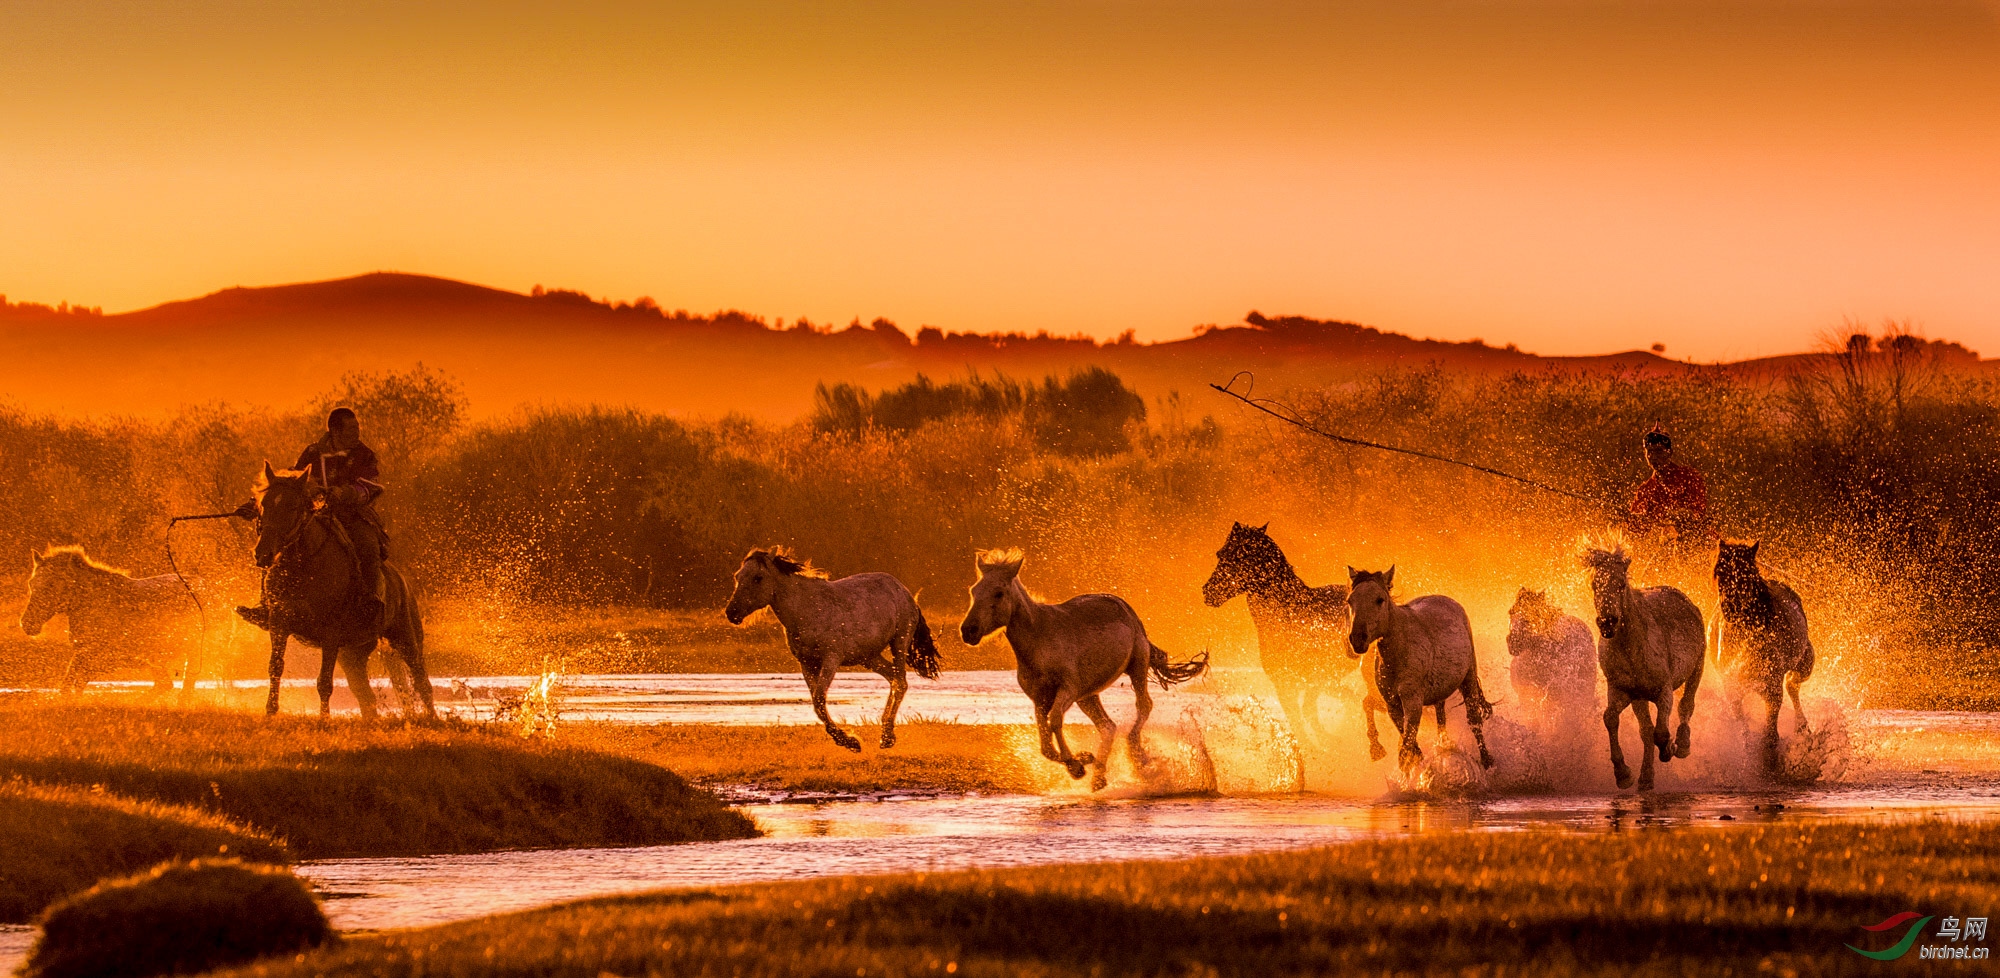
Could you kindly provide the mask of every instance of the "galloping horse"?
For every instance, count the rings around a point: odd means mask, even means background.
[[[1330,737],[1318,719],[1318,697],[1334,694],[1338,679],[1356,664],[1345,652],[1344,642],[1349,625],[1348,588],[1337,583],[1316,587],[1305,584],[1266,529],[1235,523],[1217,557],[1217,565],[1203,588],[1204,602],[1216,608],[1243,594],[1257,633],[1261,666],[1277,692],[1280,704],[1292,729],[1301,740],[1321,744]],[[1360,670],[1367,688],[1363,704],[1372,758],[1378,760],[1386,755],[1375,724],[1375,713],[1388,709],[1374,683],[1373,663],[1363,661]]]
[[[323,716],[330,712],[334,665],[338,658],[365,718],[376,716],[375,700],[367,676],[367,660],[385,637],[404,665],[425,713],[435,718],[432,690],[425,663],[423,626],[416,598],[400,571],[386,563],[383,568],[387,601],[379,622],[362,612],[364,589],[355,557],[333,518],[315,509],[313,489],[303,473],[274,471],[267,461],[255,488],[257,504],[255,562],[267,570],[264,586],[269,611],[270,657],[267,714],[277,713],[286,646],[292,636],[323,651],[317,686]],[[398,683],[405,713],[410,713],[410,693]],[[391,659],[392,681],[398,673]]]
[[[1391,721],[1401,734],[1399,767],[1406,772],[1422,760],[1417,738],[1425,706],[1434,707],[1440,734],[1445,730],[1445,704],[1454,692],[1461,694],[1466,716],[1479,749],[1482,767],[1491,768],[1494,764],[1484,737],[1483,724],[1493,709],[1482,693],[1468,615],[1457,601],[1441,594],[1423,596],[1401,605],[1391,597],[1395,567],[1383,572],[1349,570],[1352,587],[1348,599],[1354,617],[1349,646],[1357,659],[1378,642],[1377,687],[1382,691]]]
[[[1643,746],[1648,740],[1655,744],[1660,762],[1689,756],[1691,740],[1690,721],[1704,666],[1705,630],[1699,609],[1680,590],[1665,586],[1636,589],[1629,584],[1630,561],[1621,544],[1613,544],[1611,550],[1591,546],[1582,557],[1582,564],[1592,572],[1590,581],[1600,638],[1597,656],[1607,684],[1607,706],[1603,714],[1617,786],[1623,790],[1634,784],[1618,738],[1620,715],[1629,704],[1638,724],[1642,743],[1642,765],[1637,789],[1649,792],[1654,784],[1654,754]],[[1670,738],[1667,731],[1668,713],[1675,689],[1680,689],[1678,736]],[[1658,723],[1654,722],[1648,704],[1658,708]]]
[[[1762,697],[1767,708],[1762,741],[1762,763],[1767,774],[1778,767],[1778,718],[1782,700],[1789,693],[1799,732],[1809,729],[1800,702],[1800,684],[1811,677],[1816,660],[1802,603],[1795,591],[1783,582],[1769,582],[1760,575],[1757,564],[1758,543],[1742,544],[1721,541],[1714,573],[1721,600],[1722,621],[1717,648],[1717,665],[1723,670],[1731,701],[1739,717],[1743,717],[1743,694],[1750,691]]]
[[[1092,790],[1102,789],[1117,727],[1103,708],[1099,695],[1122,675],[1130,679],[1138,709],[1127,740],[1135,765],[1148,763],[1140,735],[1153,707],[1146,680],[1149,671],[1163,689],[1199,676],[1207,666],[1207,653],[1180,664],[1170,663],[1166,652],[1151,643],[1138,616],[1122,598],[1106,594],[1082,594],[1056,605],[1038,602],[1018,579],[1025,557],[1020,549],[980,551],[975,563],[981,577],[970,589],[971,603],[961,625],[961,638],[971,646],[1003,627],[1017,661],[1017,682],[1033,704],[1042,754],[1064,765],[1072,778],[1082,779],[1086,765],[1094,766]],[[1098,730],[1100,740],[1098,753],[1071,754],[1062,726],[1070,706],[1078,706]]]
[[[1541,715],[1562,720],[1595,710],[1595,688],[1597,669],[1595,642],[1586,623],[1549,602],[1545,592],[1522,588],[1509,612],[1510,626],[1506,644],[1512,658],[1510,678],[1517,697]]]
[[[54,546],[32,555],[33,567],[29,581],[29,600],[18,624],[29,637],[37,636],[55,615],[68,615],[71,654],[59,687],[67,693],[85,686],[90,669],[112,661],[136,661],[148,668],[158,692],[171,688],[171,666],[184,665],[184,691],[192,691],[195,680],[194,656],[199,630],[188,595],[173,574],[133,579],[128,572],[92,560],[80,546]]]
[[[831,581],[781,548],[751,551],[740,564],[725,615],[732,624],[740,624],[759,608],[770,607],[784,628],[790,650],[798,660],[812,696],[814,711],[835,743],[851,751],[861,751],[860,741],[837,726],[828,714],[825,697],[840,667],[862,665],[887,679],[891,688],[882,716],[881,749],[895,745],[895,717],[908,688],[905,668],[914,668],[922,678],[937,679],[941,661],[929,626],[910,591],[894,577],[884,573],[863,573]]]

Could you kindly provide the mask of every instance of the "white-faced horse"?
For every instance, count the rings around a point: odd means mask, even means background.
[[[1607,684],[1607,705],[1603,715],[1616,782],[1621,790],[1634,784],[1618,736],[1621,713],[1629,706],[1638,724],[1642,743],[1642,764],[1637,789],[1650,791],[1654,783],[1654,753],[1645,747],[1646,741],[1655,744],[1660,762],[1690,755],[1690,721],[1704,665],[1705,632],[1701,612],[1680,590],[1670,587],[1633,588],[1629,582],[1630,561],[1621,544],[1613,543],[1610,550],[1591,546],[1581,559],[1588,570],[1599,632],[1598,659]],[[1669,709],[1676,689],[1680,692],[1678,736],[1670,739],[1667,729]],[[1658,709],[1657,725],[1649,707]]]
[[[1441,735],[1445,728],[1445,703],[1454,692],[1459,693],[1484,766],[1491,769],[1493,762],[1484,737],[1483,722],[1492,712],[1479,680],[1469,618],[1460,603],[1443,595],[1425,595],[1400,605],[1391,596],[1395,567],[1383,572],[1358,571],[1348,568],[1352,585],[1348,599],[1353,619],[1349,648],[1357,658],[1378,645],[1377,686],[1385,700],[1392,725],[1402,734],[1398,765],[1406,772],[1422,760],[1417,738],[1424,709],[1432,706]]]
[[[1809,729],[1799,699],[1801,683],[1812,676],[1815,656],[1801,599],[1787,584],[1764,580],[1757,567],[1758,543],[1740,544],[1722,541],[1714,571],[1721,600],[1721,624],[1717,650],[1717,665],[1722,669],[1731,702],[1741,718],[1744,694],[1753,693],[1763,698],[1766,709],[1761,752],[1765,772],[1775,771],[1778,765],[1778,717],[1782,699],[1789,694],[1795,713],[1798,732]]]
[[[1019,579],[1025,555],[1018,549],[980,551],[975,561],[980,577],[970,589],[970,605],[961,625],[961,638],[971,646],[1003,628],[1017,661],[1017,682],[1033,705],[1042,754],[1064,765],[1072,778],[1083,778],[1086,766],[1094,767],[1092,790],[1103,788],[1117,727],[1104,710],[1099,694],[1124,675],[1134,688],[1137,710],[1127,743],[1135,765],[1147,763],[1140,735],[1153,707],[1146,681],[1149,672],[1164,689],[1202,674],[1208,662],[1205,651],[1186,663],[1170,663],[1167,653],[1151,643],[1138,616],[1124,599],[1108,594],[1082,594],[1057,604],[1046,604],[1033,597]],[[1062,728],[1070,706],[1079,707],[1099,731],[1099,751],[1072,755]]]
[[[759,608],[770,607],[780,622],[812,696],[814,711],[833,740],[848,750],[860,752],[860,741],[834,724],[825,705],[828,689],[841,666],[863,666],[886,678],[892,687],[882,715],[881,748],[895,745],[895,716],[908,688],[906,667],[926,678],[937,679],[941,661],[929,626],[910,591],[893,576],[882,573],[862,573],[833,581],[780,548],[751,551],[740,564],[725,615],[732,624],[740,624]]]
[[[157,691],[171,688],[171,668],[184,667],[184,690],[193,690],[199,627],[193,603],[179,580],[171,574],[139,578],[91,559],[80,546],[56,546],[31,555],[34,564],[29,581],[29,600],[18,624],[28,636],[37,636],[55,615],[68,615],[71,653],[59,687],[68,692],[86,685],[92,670],[122,662],[140,664],[151,673]]]

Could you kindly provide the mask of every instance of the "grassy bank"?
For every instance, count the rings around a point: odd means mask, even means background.
[[[1470,833],[1357,843],[1335,848],[1254,857],[838,879],[600,900],[428,929],[362,937],[307,957],[254,969],[264,975],[807,975],[1378,974],[1451,973],[1560,975],[1864,973],[1883,967],[1841,946],[1885,947],[1890,941],[1860,929],[1904,910],[1958,915],[1986,907],[2000,882],[2000,826],[1935,822],[1886,826],[1851,823],[1790,824],[1623,834]]]
[[[898,724],[898,744],[890,750],[879,750],[879,726],[848,726],[865,747],[859,754],[837,747],[818,726],[738,726],[666,724],[649,727],[605,724],[575,725],[563,728],[563,740],[592,749],[618,753],[672,769],[699,784],[746,786],[790,792],[951,792],[1018,793],[1043,791],[1061,769],[1022,750],[1034,741],[1032,728],[914,721]],[[1071,735],[1088,738],[1074,743],[1094,743],[1095,733],[1081,727]]]
[[[300,858],[466,852],[513,848],[642,845],[750,836],[755,830],[749,821],[666,769],[636,760],[454,723],[420,726],[283,716],[269,721],[255,714],[106,706],[57,706],[0,703],[0,777],[82,787],[100,786],[116,795],[213,812],[283,839]]]
[[[285,846],[270,836],[213,813],[195,808],[132,800],[98,790],[37,785],[21,781],[0,781],[0,923],[26,923],[53,901],[88,888],[100,879],[138,872],[168,859],[231,856],[258,862],[290,862]]]

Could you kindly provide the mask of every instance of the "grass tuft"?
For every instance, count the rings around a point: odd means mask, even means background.
[[[282,867],[248,865],[235,859],[169,863],[130,877],[103,883],[52,906],[43,919],[43,930],[23,971],[24,978],[95,978],[106,974],[141,978],[152,975],[197,973],[277,954],[294,954],[323,945],[333,934],[308,886]]]

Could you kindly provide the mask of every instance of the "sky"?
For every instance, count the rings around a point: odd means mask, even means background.
[[[1809,348],[1848,323],[1898,320],[2000,357],[2000,2],[1824,0],[1309,3],[1076,0],[1060,3],[283,3],[6,0],[0,3],[0,294],[123,311],[230,287],[336,278],[374,270],[418,271],[526,292],[535,283],[703,312],[731,307],[786,320],[890,319],[915,326],[1174,338],[1252,310],[1357,321],[1420,336],[1510,342],[1546,354],[1598,353],[1663,343],[1677,357],[1728,359]]]

